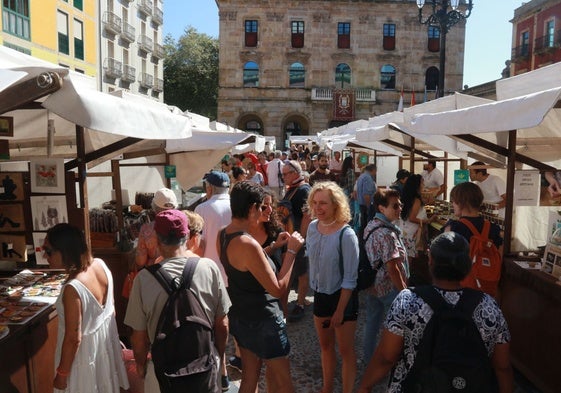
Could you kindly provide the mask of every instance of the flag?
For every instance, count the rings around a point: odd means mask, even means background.
[[[416,105],[415,95],[415,91],[413,89],[412,92],[412,96],[410,106],[411,107],[415,105]]]
[[[427,87],[425,84],[424,91],[424,101],[423,101],[424,103],[427,102]]]
[[[403,112],[403,97],[404,91],[403,93],[403,88],[402,86],[401,93],[397,109],[397,111]]]

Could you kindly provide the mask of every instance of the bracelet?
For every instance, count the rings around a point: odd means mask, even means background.
[[[68,372],[64,371],[62,371],[60,366],[56,369],[56,373],[61,376],[64,377],[68,377],[70,373],[68,370]]]
[[[287,249],[287,252],[296,256],[298,252],[294,250],[290,249]]]

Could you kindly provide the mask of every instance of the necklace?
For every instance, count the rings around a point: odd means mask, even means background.
[[[331,222],[326,224],[320,221],[319,224],[326,227],[330,226],[337,222],[337,219],[336,219]]]

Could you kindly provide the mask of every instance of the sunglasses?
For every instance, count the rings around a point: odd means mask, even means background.
[[[51,257],[54,252],[55,251],[51,248],[47,247],[43,247],[43,252],[49,257]]]
[[[399,203],[394,203],[391,207],[395,210],[401,209],[403,208],[403,204]]]

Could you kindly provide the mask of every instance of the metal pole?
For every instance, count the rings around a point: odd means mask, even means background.
[[[438,91],[438,96],[439,98],[444,96],[445,78],[445,74],[446,52],[446,37],[447,35],[446,28],[445,25],[443,29],[441,26],[440,37],[440,63]]]

